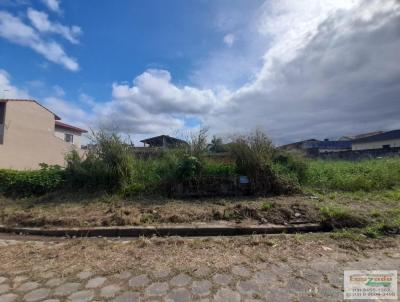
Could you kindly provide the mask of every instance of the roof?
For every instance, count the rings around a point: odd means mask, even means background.
[[[286,148],[298,148],[303,147],[304,143],[313,142],[317,142],[317,140],[315,139],[306,139],[308,140],[304,140],[296,142],[283,145],[282,144],[279,148],[285,149]]]
[[[33,102],[40,106],[54,115],[56,121],[57,120],[61,120],[61,118],[53,112],[35,100],[31,99],[0,99],[0,102],[17,101]]]
[[[62,128],[71,130],[82,133],[87,133],[88,131],[71,125],[61,122],[57,120],[56,119],[55,124],[56,126]]]
[[[309,140],[304,142],[303,147],[305,149],[319,148],[320,149],[351,149],[352,145],[352,141],[336,141],[326,140],[322,141],[312,140],[314,141]]]
[[[164,139],[165,139],[170,143],[182,143],[186,144],[187,143],[183,140],[166,135],[159,135],[161,136],[157,136],[145,139],[140,141],[141,142],[148,144],[160,143]]]
[[[353,143],[365,143],[377,141],[382,141],[394,139],[400,139],[400,130],[391,130],[393,131],[389,131],[382,133],[370,136],[357,139],[353,140]]]

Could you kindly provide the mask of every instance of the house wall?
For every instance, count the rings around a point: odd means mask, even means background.
[[[74,145],[67,143],[55,136],[54,129],[55,120],[53,114],[36,103],[27,101],[8,101],[6,104],[6,109],[4,129],[4,139],[3,144],[0,144],[0,168],[6,168],[19,170],[32,169],[38,169],[40,163],[44,163],[52,165],[56,165],[65,166],[65,154],[69,152],[74,148],[77,149]]]
[[[79,132],[71,131],[71,130],[56,126],[55,129],[55,136],[59,138],[64,141],[65,139],[65,134],[72,134],[73,136],[73,143],[77,148],[81,148],[81,133]]]
[[[400,147],[400,139],[394,139],[392,140],[378,141],[374,142],[362,143],[353,143],[352,146],[352,150],[356,151],[359,150],[378,149],[382,149],[383,147],[383,145],[390,145],[391,148]]]

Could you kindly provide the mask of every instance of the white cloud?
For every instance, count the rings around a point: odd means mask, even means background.
[[[224,43],[229,47],[232,47],[233,43],[234,45],[235,39],[235,35],[231,33],[226,35],[225,35],[223,39]]]
[[[62,118],[63,121],[77,125],[86,127],[89,125],[92,118],[89,113],[84,110],[70,101],[64,99],[60,97],[54,96],[45,97],[42,101],[39,100],[43,105],[47,107]]]
[[[359,4],[355,1],[335,1],[322,4],[318,1],[288,1],[270,2],[266,13],[263,17],[265,34],[272,36],[274,41],[264,57],[264,65],[255,80],[233,92],[228,106],[205,118],[206,122],[214,128],[224,132],[233,132],[260,126],[272,135],[278,142],[282,142],[313,137],[322,138],[373,130],[399,128],[400,107],[398,103],[400,92],[400,67],[396,63],[400,46],[400,3],[388,0],[384,7],[380,1],[366,1]]]
[[[55,33],[60,35],[72,43],[76,44],[79,43],[78,36],[82,33],[81,28],[77,26],[73,26],[69,27],[61,24],[57,22],[52,22],[48,19],[48,15],[46,13],[35,10],[36,9],[28,8],[27,15],[33,25],[39,32],[44,33]]]
[[[42,0],[43,3],[51,10],[55,12],[60,12],[61,10],[60,5],[60,1],[58,0]]]
[[[202,90],[187,86],[179,87],[171,83],[171,76],[169,72],[164,70],[154,70],[148,70],[136,78],[131,85],[114,83],[112,92],[113,100],[105,104],[101,104],[95,107],[95,112],[100,118],[103,127],[108,128],[118,128],[121,132],[132,133],[153,133],[166,132],[170,133],[184,127],[184,119],[186,115],[204,114],[218,107],[217,98],[211,90]]]
[[[14,43],[24,46],[29,47],[38,53],[42,55],[48,60],[59,64],[72,71],[77,71],[79,68],[77,61],[73,58],[67,55],[61,45],[54,41],[47,41],[42,38],[35,29],[25,24],[20,18],[16,17],[5,11],[0,11],[0,36]]]
[[[10,81],[10,76],[5,70],[1,69],[0,70],[0,99],[8,98],[11,99],[15,98],[26,99],[30,98],[28,92],[24,90],[12,85]]]

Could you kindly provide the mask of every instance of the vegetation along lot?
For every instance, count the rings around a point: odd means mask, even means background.
[[[400,158],[371,159],[358,162],[305,160],[301,155],[289,153],[276,149],[262,132],[257,131],[249,135],[233,139],[231,143],[224,146],[226,157],[222,158],[210,156],[205,130],[197,134],[187,146],[164,152],[158,157],[143,159],[133,156],[131,150],[117,135],[96,134],[96,143],[84,160],[73,153],[68,155],[66,168],[43,166],[42,170],[21,172],[5,170],[0,171],[0,223],[4,225],[45,227],[56,226],[108,226],[229,221],[235,223],[261,224],[266,223],[280,224],[317,222],[338,229],[338,236],[363,236],[376,237],[386,234],[400,233]],[[248,176],[250,183],[242,187],[235,180],[240,175]],[[186,186],[191,188],[187,196],[180,197],[178,189]]]

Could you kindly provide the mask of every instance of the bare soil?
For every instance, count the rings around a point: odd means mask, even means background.
[[[24,200],[0,199],[0,223],[9,226],[41,227],[52,226],[113,226],[136,225],[164,223],[181,223],[226,221],[247,222],[256,224],[261,223],[267,223],[282,224],[316,222],[320,220],[318,207],[306,196],[285,196],[269,198],[212,199],[180,200],[142,200],[136,201],[122,200],[114,197],[110,200],[105,200],[101,198],[87,198],[83,200],[66,199],[58,200],[34,199]]]

